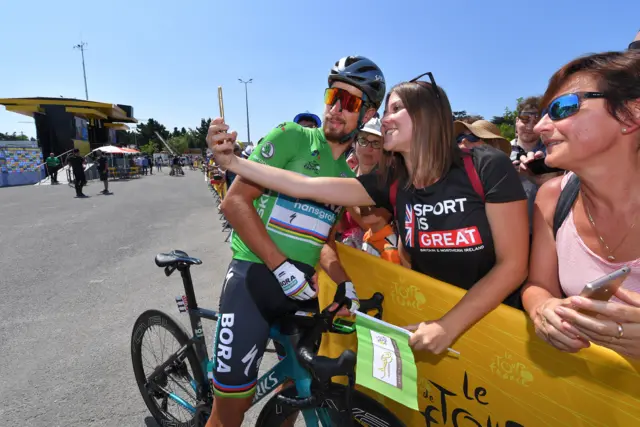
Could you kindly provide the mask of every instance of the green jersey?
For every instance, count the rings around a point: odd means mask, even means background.
[[[314,267],[319,259],[321,250],[328,237],[333,226],[339,218],[342,207],[319,203],[313,201],[293,198],[273,191],[267,190],[254,202],[254,206],[274,243],[285,256],[291,259]],[[349,167],[344,156],[335,161],[330,146],[326,140],[322,129],[305,128],[291,121],[280,125],[260,141],[249,158],[250,160],[312,177],[354,177],[355,175]],[[258,263],[263,263],[246,245],[234,231],[232,239],[233,258]]]
[[[47,157],[46,162],[46,163],[48,167],[55,167],[60,166],[61,162],[59,158],[49,156],[51,157]]]

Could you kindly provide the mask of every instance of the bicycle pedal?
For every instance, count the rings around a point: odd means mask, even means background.
[[[176,296],[175,299],[178,309],[180,313],[186,313],[188,309],[188,302],[186,296],[182,295],[184,296]]]

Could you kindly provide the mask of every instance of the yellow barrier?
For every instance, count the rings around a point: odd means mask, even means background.
[[[220,198],[220,200],[223,200],[226,195],[227,190],[227,186],[226,182],[223,182],[219,184],[214,184],[214,188],[215,190],[218,194]]]
[[[463,335],[452,347],[461,353],[459,359],[447,355],[437,356],[425,353],[416,354],[420,413],[413,411],[367,389],[361,388],[396,414],[407,426],[502,427],[574,426],[623,427],[640,427],[640,362],[628,360],[605,348],[593,346],[576,354],[562,353],[538,339],[526,314],[506,306],[500,306]],[[385,295],[383,319],[397,325],[406,325],[429,319],[437,319],[449,310],[464,294],[463,290],[339,244],[340,259],[355,284],[360,298],[368,298],[375,290]],[[323,338],[321,353],[335,358],[346,348],[356,349],[356,337],[331,334]],[[321,306],[326,306],[333,297],[336,286],[323,271],[319,277]]]

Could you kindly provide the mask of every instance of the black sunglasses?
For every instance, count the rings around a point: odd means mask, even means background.
[[[534,113],[525,112],[518,114],[518,119],[525,124],[527,124],[532,120],[535,122],[539,121],[541,117],[538,113]]]
[[[436,84],[433,74],[430,72],[426,72],[408,81],[411,83],[428,83],[426,82],[420,82],[419,79],[425,76],[428,76],[430,80],[430,84],[432,87],[435,93],[437,98],[440,99],[440,95],[438,87]]]
[[[466,139],[471,143],[474,143],[480,141],[480,138],[473,134],[461,134],[457,136],[456,140],[458,144],[462,143],[463,140]]]
[[[636,49],[640,49],[640,39],[629,44],[628,49],[631,50]]]
[[[416,83],[423,87],[428,87],[425,85],[430,85],[435,94],[437,99],[442,103],[439,89],[436,83],[432,72],[426,72],[410,80],[409,79],[409,83]],[[430,82],[421,81],[418,79],[428,75]],[[382,116],[384,117],[387,113],[386,109]]]

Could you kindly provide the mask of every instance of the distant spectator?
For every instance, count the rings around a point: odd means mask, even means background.
[[[147,156],[149,174],[152,175],[153,173],[153,157],[151,156]]]
[[[84,168],[85,161],[83,157],[79,153],[79,149],[75,148],[72,155],[71,154],[67,160],[67,164],[71,167],[74,175],[74,182],[76,193],[76,197],[81,198],[88,197],[82,193],[82,187],[87,184]]]
[[[147,175],[148,172],[149,162],[148,158],[145,156],[141,158],[142,169],[142,173],[143,175]]]
[[[485,120],[477,120],[469,124],[468,122],[458,121],[454,121],[454,134],[459,147],[469,149],[485,144],[493,147],[505,153],[509,157],[511,153],[511,145],[508,140],[501,136],[499,128],[494,124]]]
[[[401,264],[398,248],[398,239],[394,225],[391,223],[392,215],[387,209],[380,207],[360,206],[362,207],[348,207],[340,225],[343,230],[342,235],[342,240],[344,244],[360,249],[370,254],[397,264]],[[380,129],[381,123],[380,118],[374,118],[367,122],[356,138],[354,157],[357,161],[353,169],[357,176],[368,174],[376,171],[382,156],[382,149],[383,141]]]
[[[301,113],[296,116],[293,121],[301,126],[309,128],[317,128],[321,127],[321,120],[317,115],[307,112]]]
[[[250,158],[249,157],[252,153],[254,149],[254,146],[252,145],[247,145],[247,147],[242,151],[241,156],[242,157],[246,159]]]
[[[61,164],[59,157],[58,159],[52,151],[49,157],[45,160],[47,167],[48,173],[51,178],[51,184],[58,184],[57,176],[57,172]]]
[[[511,159],[519,174],[521,182],[527,196],[528,204],[529,223],[530,235],[532,232],[533,214],[534,204],[538,188],[545,182],[559,175],[558,173],[553,173],[533,174],[527,165],[536,159],[544,158],[546,155],[546,148],[540,139],[540,135],[535,131],[534,126],[540,121],[540,104],[541,98],[537,96],[532,96],[525,99],[518,103],[517,109],[516,128],[516,138],[511,142],[512,148]]]
[[[382,155],[382,138],[380,130],[380,119],[373,118],[365,125],[356,138],[355,149],[347,162],[356,174],[356,176],[360,176],[373,172],[377,167]],[[364,240],[364,234],[368,227],[362,220],[359,207],[348,207],[344,216],[340,224],[342,231],[342,243],[359,249],[362,248]],[[371,209],[366,211],[371,213]]]
[[[108,185],[108,160],[106,156],[101,151],[97,151],[98,155],[97,162],[98,166],[97,166],[101,181],[103,182],[104,186],[103,194],[109,194]]]

